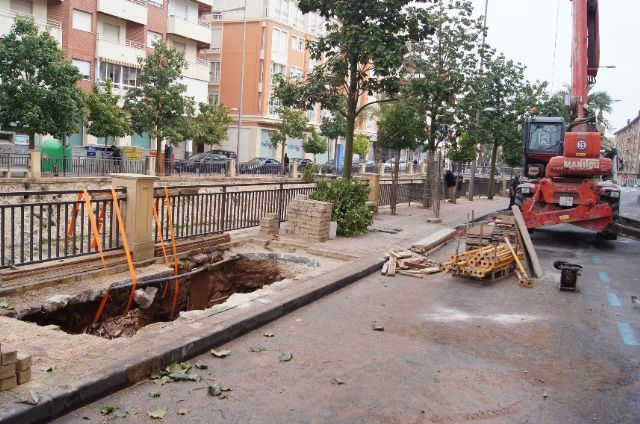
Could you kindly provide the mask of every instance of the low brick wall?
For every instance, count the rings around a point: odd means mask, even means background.
[[[328,240],[329,236],[332,207],[331,203],[312,200],[308,200],[308,196],[299,196],[291,201],[287,209],[288,219],[286,230],[286,235],[295,238],[306,240],[313,242],[322,242]]]

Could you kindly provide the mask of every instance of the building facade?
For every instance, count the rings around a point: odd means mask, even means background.
[[[615,139],[614,144],[623,160],[623,169],[619,174],[619,179],[622,184],[629,185],[637,184],[640,179],[640,110],[637,117],[627,121],[627,125],[615,133]]]
[[[210,61],[209,97],[211,101],[223,103],[232,109],[232,116],[235,120],[229,128],[229,138],[223,145],[222,149],[235,151],[239,148],[239,161],[246,161],[256,157],[281,157],[280,149],[274,149],[270,142],[270,136],[274,123],[278,122],[273,97],[274,80],[277,74],[293,79],[304,79],[316,64],[306,48],[306,42],[314,39],[325,31],[325,20],[314,13],[302,14],[293,0],[215,0],[211,13],[204,16],[211,24],[211,41],[209,50],[201,52]],[[368,114],[359,123],[358,131],[374,139],[377,131],[373,114]],[[290,158],[312,157],[303,152],[301,139],[291,139],[287,141],[286,152]],[[317,105],[305,112],[310,124],[319,127],[323,116],[328,114]],[[340,146],[329,145],[329,153],[317,156],[317,161],[321,163],[334,156]],[[242,92],[242,112],[239,143],[238,138],[238,114]],[[243,18],[246,2],[246,23]],[[242,76],[243,57],[245,72]],[[246,41],[243,50],[243,37]]]
[[[115,94],[124,95],[128,89],[137,86],[137,76],[140,68],[138,58],[147,56],[154,40],[161,38],[174,47],[184,51],[189,66],[183,73],[183,82],[187,87],[186,94],[201,102],[208,101],[209,64],[198,52],[209,49],[211,38],[209,24],[199,18],[203,15],[211,12],[213,0],[0,0],[0,33],[7,33],[16,15],[31,16],[42,29],[48,31],[58,41],[66,56],[80,71],[83,76],[80,87],[86,90],[111,78]],[[121,146],[133,145],[149,149],[154,148],[146,134],[135,134],[116,141]],[[87,134],[83,125],[81,131],[68,138],[70,145],[79,146],[105,143]]]

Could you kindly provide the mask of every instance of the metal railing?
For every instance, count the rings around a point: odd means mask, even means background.
[[[86,157],[74,157],[66,159],[60,158],[41,158],[41,171],[43,175],[52,176],[102,176],[114,173],[131,173],[144,174],[144,160],[109,159]]]
[[[401,204],[415,202],[421,203],[423,198],[425,181],[423,177],[422,179],[400,180],[398,181],[397,204]],[[380,185],[380,189],[379,206],[387,206],[391,205],[392,181],[388,180],[381,180]]]
[[[258,226],[262,217],[269,213],[278,213],[281,222],[287,221],[287,206],[298,194],[308,194],[315,190],[315,183],[280,183],[273,184],[200,185],[169,187],[169,195],[176,239],[230,231]],[[167,214],[167,205],[163,189],[157,189],[155,194],[161,229],[165,241],[171,237]],[[154,231],[154,240],[159,243],[160,239],[157,226]]]
[[[239,174],[244,175],[280,175],[280,164],[269,165],[265,164],[261,165],[249,165],[241,164],[239,168]]]
[[[176,160],[173,164],[174,173],[179,175],[184,174],[207,175],[220,175],[224,176],[226,172],[226,163],[219,163],[197,162],[186,160]]]
[[[0,194],[0,265],[0,269],[86,255],[98,252],[97,245],[94,241],[87,209],[84,201],[78,199],[78,191],[25,191]],[[90,194],[92,199],[91,204],[100,227],[101,243],[104,251],[120,249],[120,237],[115,217],[113,200],[109,190],[91,190]],[[121,205],[126,201],[126,189],[117,189],[118,199]]]
[[[4,171],[19,170],[28,170],[30,165],[30,156],[27,154],[0,154],[0,172]]]

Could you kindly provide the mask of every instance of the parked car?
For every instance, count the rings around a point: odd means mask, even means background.
[[[298,171],[302,171],[306,169],[308,167],[310,167],[314,165],[314,162],[310,159],[300,159],[302,160],[298,161]]]
[[[241,174],[277,174],[280,170],[280,163],[277,159],[258,157],[249,161],[240,164],[239,169]]]
[[[385,171],[390,171],[394,169],[395,163],[395,159],[393,158],[385,162]],[[400,159],[399,167],[399,171],[402,172],[402,171],[406,171],[407,167],[407,160],[405,159]]]
[[[208,153],[218,154],[219,155],[223,155],[231,159],[235,159],[238,157],[237,156],[236,152],[224,150],[220,150],[216,149],[217,150],[212,150],[209,152]]]
[[[337,173],[335,160],[330,160],[321,165],[321,172],[324,174],[333,174]]]
[[[223,155],[210,152],[203,153],[198,153],[193,155],[187,159],[175,162],[175,168],[176,172],[181,173],[193,172],[194,173],[224,173],[226,164],[227,157]]]

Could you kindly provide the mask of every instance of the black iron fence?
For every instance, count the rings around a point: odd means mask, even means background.
[[[30,165],[30,156],[26,154],[0,154],[0,171],[4,172],[14,170],[28,170]]]
[[[79,195],[77,191],[23,191],[25,192],[0,193],[0,269],[5,268],[91,254],[98,252],[97,243],[94,239],[86,205]],[[120,237],[114,211],[114,204],[110,190],[90,190],[91,203],[99,228],[103,250],[108,251],[120,248]],[[126,189],[117,190],[120,205],[126,201]]]
[[[406,203],[411,204],[411,202],[421,203],[423,198],[425,181],[423,177],[422,179],[400,180],[398,181],[397,204],[402,204]],[[381,180],[380,185],[380,189],[379,206],[386,206],[391,205],[392,187],[392,180]]]
[[[182,175],[182,174],[203,175],[219,175],[224,176],[226,172],[226,162],[196,162],[188,160],[179,160],[174,162],[173,169],[175,174]]]
[[[43,175],[56,176],[104,176],[113,173],[130,173],[145,174],[144,160],[110,159],[86,157],[56,158],[45,157],[41,159],[41,171]]]
[[[281,183],[277,184],[247,184],[176,186],[168,188],[175,235],[176,239],[222,232],[258,226],[262,217],[269,213],[278,213],[281,222],[287,220],[287,207],[290,201],[298,195],[311,193],[316,187],[313,183]],[[167,204],[164,189],[156,189],[155,195],[160,227],[164,240],[170,238],[170,230],[167,212]],[[155,242],[161,241],[157,227],[154,231]]]
[[[239,169],[239,175],[279,175],[281,171],[281,164],[256,164],[249,162],[247,163],[240,164]],[[285,172],[287,171],[285,168]]]

